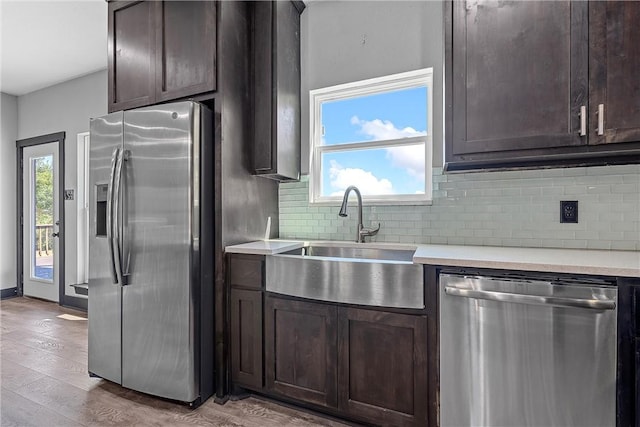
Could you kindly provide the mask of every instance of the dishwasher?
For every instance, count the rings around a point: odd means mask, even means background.
[[[442,273],[440,277],[439,291],[440,305],[440,414],[442,427],[481,426],[616,426],[617,287],[603,278],[565,279],[552,276],[488,276],[470,273]]]

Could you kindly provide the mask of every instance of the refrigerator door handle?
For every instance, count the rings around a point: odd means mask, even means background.
[[[117,280],[116,284],[124,285],[122,270],[122,255],[120,237],[120,222],[119,205],[122,173],[123,161],[123,157],[124,150],[119,150],[114,176],[113,206],[112,237],[111,245],[113,248],[113,257]]]
[[[116,265],[113,241],[113,202],[115,174],[116,167],[120,152],[120,148],[114,148],[111,161],[110,175],[108,187],[106,221],[107,237],[110,259],[110,269],[112,280],[114,284],[118,284],[118,277],[116,269]]]
[[[122,206],[122,217],[121,238],[121,268],[122,278],[121,285],[128,285],[129,270],[130,264],[130,254],[131,256],[130,243],[128,236],[129,232],[127,228],[129,224],[126,214],[128,211],[128,196],[129,198],[127,182],[127,163],[129,159],[130,151],[123,148],[121,155],[122,159],[122,172],[123,178],[120,187]]]

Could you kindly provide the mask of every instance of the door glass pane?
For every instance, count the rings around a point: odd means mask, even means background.
[[[33,223],[32,238],[32,266],[31,277],[42,280],[53,281],[54,237],[53,239],[54,216],[53,204],[54,190],[53,156],[49,155],[32,159],[32,189]]]

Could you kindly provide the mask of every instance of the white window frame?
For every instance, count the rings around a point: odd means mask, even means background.
[[[90,132],[77,133],[77,192],[76,196],[77,218],[77,232],[76,236],[77,248],[77,283],[88,283],[89,277],[89,182],[89,164]]]
[[[413,145],[424,142],[425,148],[425,194],[397,195],[362,195],[363,199],[370,204],[382,205],[399,204],[415,205],[430,204],[432,199],[432,147],[433,121],[432,106],[433,68],[426,68],[417,70],[328,87],[310,91],[310,134],[309,203],[313,205],[336,205],[341,203],[343,196],[322,196],[321,192],[322,178],[322,153],[348,151],[356,149],[379,148],[386,148],[393,146]],[[323,102],[331,101],[381,93],[396,90],[415,88],[427,86],[427,135],[391,140],[379,140],[330,145],[322,145],[322,128],[321,107]]]

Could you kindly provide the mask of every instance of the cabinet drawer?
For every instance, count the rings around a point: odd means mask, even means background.
[[[242,255],[231,255],[229,263],[229,279],[231,287],[240,287],[254,289],[262,289],[263,283],[264,257],[260,256]]]

